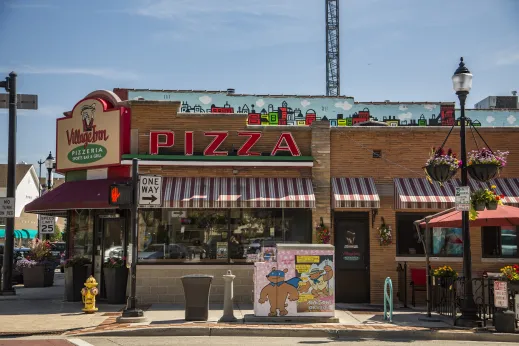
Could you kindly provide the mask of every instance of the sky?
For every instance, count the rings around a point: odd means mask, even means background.
[[[0,0],[0,80],[14,69],[18,74],[18,93],[39,95],[39,110],[19,111],[17,130],[17,160],[35,164],[51,151],[55,154],[55,121],[91,91],[116,88],[223,90],[234,87],[237,93],[325,95],[325,0],[110,0],[67,1],[57,0]],[[519,87],[519,0],[340,0],[340,34],[341,94],[354,97],[356,101],[457,101],[450,79],[462,55],[474,76],[472,90],[467,101],[470,106],[490,95],[508,95]],[[0,163],[7,163],[7,110],[0,110]]]

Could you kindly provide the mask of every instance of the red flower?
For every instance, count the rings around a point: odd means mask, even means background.
[[[502,193],[500,196],[500,198],[504,198],[505,197]]]

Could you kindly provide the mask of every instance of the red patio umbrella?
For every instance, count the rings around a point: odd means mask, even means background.
[[[475,221],[470,221],[470,226],[478,227],[493,226],[514,226],[519,225],[519,208],[499,204],[497,210],[486,210],[478,212],[478,217]],[[461,228],[462,215],[462,211],[453,211],[451,212],[431,219],[428,224],[430,228],[437,227],[452,227]],[[427,224],[423,222],[419,224],[423,229]]]

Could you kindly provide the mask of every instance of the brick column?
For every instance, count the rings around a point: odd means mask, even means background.
[[[324,224],[329,228],[333,241],[333,234],[331,220],[331,180],[330,171],[331,167],[330,148],[331,144],[330,133],[330,124],[326,121],[314,121],[311,126],[312,132],[311,153],[314,159],[314,165],[312,169],[312,179],[316,202],[316,207],[312,212],[312,225],[313,229],[312,242],[316,244],[316,235],[315,228],[319,223],[322,216]]]

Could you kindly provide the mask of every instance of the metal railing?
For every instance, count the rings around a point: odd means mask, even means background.
[[[458,278],[434,278],[431,286],[432,292],[432,308],[436,313],[453,318],[452,319],[454,325],[463,303],[465,284],[465,280],[462,276]],[[473,293],[474,301],[477,308],[477,314],[486,328],[490,320],[494,325],[494,317],[497,310],[494,304],[494,282],[504,280],[504,278],[498,277],[484,277],[472,279]],[[515,310],[514,300],[516,289],[509,286],[508,290],[509,310]]]

